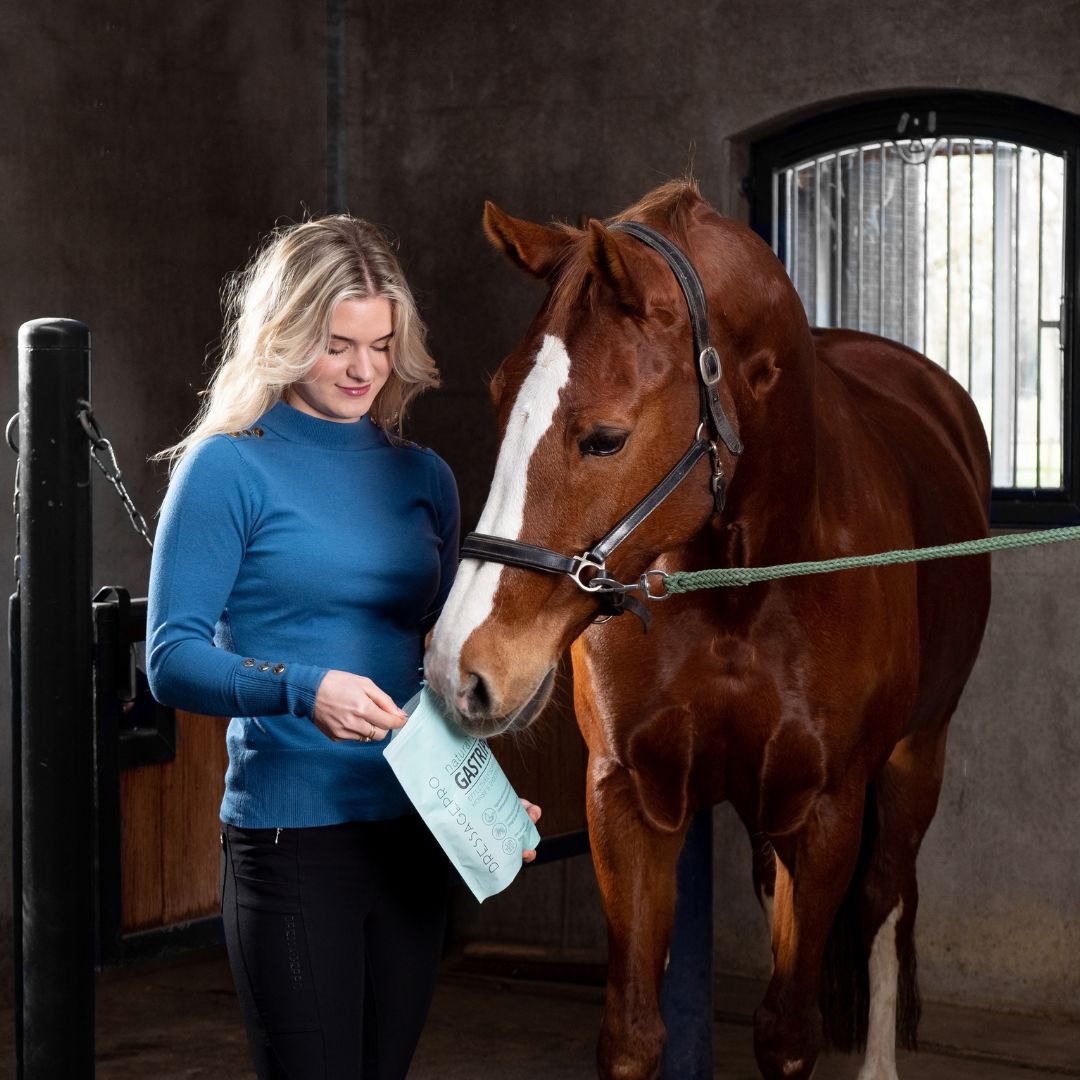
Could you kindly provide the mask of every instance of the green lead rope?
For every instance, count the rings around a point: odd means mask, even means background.
[[[678,594],[705,588],[749,585],[753,583],[789,577],[831,572],[865,567],[901,564],[927,560],[966,556],[1007,549],[1080,540],[1080,525],[1055,529],[1011,534],[917,549],[897,550],[867,555],[842,557],[825,560],[757,567],[734,567],[695,571],[675,571],[667,576],[665,583],[667,594]]]

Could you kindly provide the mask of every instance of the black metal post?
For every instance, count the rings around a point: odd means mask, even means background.
[[[21,868],[21,955],[17,954],[17,999],[21,1011],[17,1069],[20,1080],[94,1077],[93,738],[91,466],[88,441],[77,419],[80,401],[90,400],[90,333],[86,326],[73,320],[43,319],[23,324],[19,333],[20,468],[21,718],[21,816],[21,828],[14,841]]]
[[[663,1080],[711,1080],[713,1073],[713,934],[712,910],[713,890],[713,830],[712,809],[707,807],[697,813],[688,831],[677,869],[677,901],[669,964],[662,987],[661,1012],[668,1033],[660,1072]]]

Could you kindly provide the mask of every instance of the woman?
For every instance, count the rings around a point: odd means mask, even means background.
[[[430,1003],[444,931],[449,865],[409,803],[382,755],[382,741],[406,719],[400,706],[419,689],[425,639],[450,589],[458,560],[459,510],[454,475],[436,453],[400,439],[401,425],[413,397],[440,382],[412,296],[393,253],[374,226],[342,214],[281,229],[227,286],[224,354],[190,434],[168,452],[175,468],[161,514],[151,573],[147,642],[148,674],[156,698],[191,711],[232,717],[227,734],[229,760],[222,809],[222,911],[230,960],[258,1076],[265,1078],[397,1080],[404,1077]]]

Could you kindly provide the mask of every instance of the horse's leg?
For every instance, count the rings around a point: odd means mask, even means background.
[[[670,941],[676,899],[675,874],[688,820],[673,822],[671,828],[647,817],[634,784],[641,782],[624,767],[594,754],[590,756],[587,808],[592,855],[608,924],[608,983],[606,1007],[598,1045],[598,1068],[602,1080],[651,1080],[658,1075],[665,1034],[659,1011],[659,994]]]
[[[855,782],[845,788],[817,796],[797,831],[771,839],[776,853],[776,874],[772,924],[774,970],[765,998],[754,1015],[755,1052],[760,1070],[767,1080],[805,1080],[812,1074],[822,1042],[822,1025],[818,1002],[824,949],[836,912],[851,879],[859,849],[865,788]]]
[[[877,833],[861,891],[861,929],[868,954],[870,1003],[865,1058],[857,1080],[897,1080],[895,1049],[898,1035],[902,1044],[913,1048],[920,1011],[915,974],[914,923],[918,900],[915,856],[936,809],[943,773],[946,730],[916,732],[900,740],[874,784],[877,818]]]
[[[775,888],[776,864],[775,855],[771,844],[764,833],[748,830],[752,847],[752,878],[754,889],[765,916],[767,926],[771,932],[773,911],[773,900]]]

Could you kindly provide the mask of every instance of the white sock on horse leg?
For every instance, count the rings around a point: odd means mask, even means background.
[[[896,927],[903,910],[902,898],[878,930],[873,943],[869,960],[870,1007],[865,1059],[856,1080],[898,1080],[895,1060],[897,1003],[899,964],[896,936]]]

